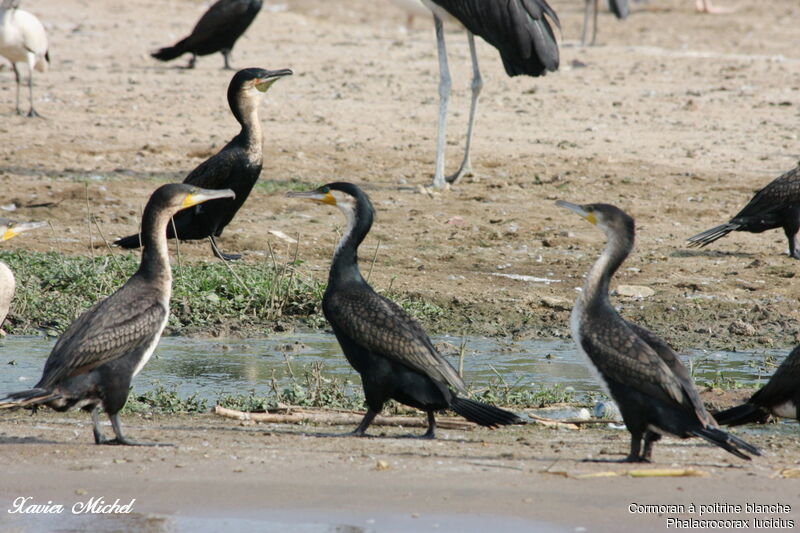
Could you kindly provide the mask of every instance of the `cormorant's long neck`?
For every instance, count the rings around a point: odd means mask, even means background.
[[[258,113],[259,98],[252,96],[246,92],[239,92],[229,103],[233,114],[241,126],[241,130],[238,136],[241,141],[246,147],[248,155],[255,161],[261,164],[263,139],[262,131]]]
[[[353,210],[345,210],[348,224],[344,234],[335,250],[329,277],[329,285],[351,281],[364,282],[358,267],[357,249],[369,231],[373,221],[373,216],[370,208],[359,202]]]
[[[170,220],[170,215],[168,211],[148,205],[145,210],[142,223],[141,236],[143,248],[140,266],[137,273],[149,279],[165,281],[168,285],[172,280],[166,233],[166,227]]]
[[[609,284],[612,277],[632,250],[633,246],[633,236],[611,234],[603,251],[588,273],[582,292],[582,299],[586,308],[593,303],[608,303]]]

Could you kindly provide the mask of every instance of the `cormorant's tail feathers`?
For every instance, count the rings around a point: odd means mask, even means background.
[[[519,424],[526,423],[519,416],[511,412],[486,404],[474,400],[457,397],[450,403],[450,408],[458,414],[470,421],[482,426],[494,428],[503,425]]]
[[[625,19],[629,14],[629,4],[628,0],[609,0],[608,3],[610,9],[615,16],[619,19]]]
[[[164,47],[150,54],[152,57],[161,61],[168,61],[176,58],[180,56],[186,52],[183,46],[184,41],[180,41],[180,42],[173,46],[168,47]]]
[[[140,234],[136,234],[118,239],[112,244],[127,249],[133,249],[138,248],[142,246]]]
[[[746,452],[752,455],[760,456],[761,452],[758,448],[746,442],[741,439],[718,428],[706,427],[692,432],[693,435],[700,437],[724,449],[730,453],[744,460],[751,460],[751,457],[743,452]]]
[[[750,423],[764,423],[769,417],[769,413],[759,407],[749,403],[745,403],[717,413],[713,415],[717,422],[722,425],[735,426]]]
[[[703,247],[723,237],[729,233],[738,229],[741,225],[731,222],[727,222],[698,234],[687,239],[690,247]]]
[[[45,403],[60,398],[60,395],[51,391],[44,389],[32,389],[10,394],[4,398],[0,398],[0,410],[5,409],[16,409]]]

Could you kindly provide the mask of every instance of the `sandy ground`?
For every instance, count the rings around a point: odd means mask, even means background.
[[[574,292],[603,241],[597,229],[553,205],[555,199],[614,202],[637,218],[637,250],[618,275],[619,283],[650,287],[656,294],[643,300],[617,299],[625,315],[650,326],[679,346],[730,348],[752,345],[787,347],[800,338],[796,261],[786,258],[783,232],[732,235],[705,250],[686,250],[684,239],[735,214],[756,190],[796,164],[800,153],[796,127],[800,118],[800,5],[796,0],[724,1],[736,12],[719,16],[695,15],[689,0],[654,0],[621,23],[602,13],[598,47],[577,48],[583,5],[579,0],[553,1],[563,25],[562,69],[541,79],[506,78],[496,52],[481,41],[479,53],[485,79],[472,158],[476,174],[445,193],[426,193],[433,167],[437,101],[437,69],[431,24],[418,20],[412,32],[400,30],[405,17],[383,1],[286,0],[284,9],[265,8],[234,50],[234,65],[293,69],[296,75],[275,85],[261,109],[266,136],[262,183],[220,240],[224,250],[244,252],[246,261],[263,261],[269,239],[284,260],[294,249],[268,232],[300,235],[300,254],[309,275],[323,278],[343,220],[335,210],[286,200],[281,191],[297,181],[312,186],[342,178],[365,186],[379,214],[361,255],[369,258],[380,242],[372,283],[416,293],[465,316],[496,317],[475,327],[488,333],[554,337],[568,335],[568,315]],[[797,466],[796,439],[755,438],[774,454],[746,466],[705,445],[668,443],[657,448],[658,461],[709,471],[707,478],[651,479],[571,479],[541,471],[588,472],[625,468],[578,461],[605,448],[619,454],[628,448],[624,433],[599,430],[566,434],[530,428],[452,435],[447,441],[428,443],[401,439],[333,440],[299,436],[296,429],[233,428],[229,423],[200,418],[128,422],[133,435],[179,443],[177,449],[99,449],[89,445],[90,429],[53,417],[3,419],[0,429],[4,500],[22,495],[71,502],[85,494],[137,499],[136,512],[229,514],[295,508],[359,514],[485,513],[609,531],[663,526],[663,517],[628,514],[629,503],[799,501],[797,481],[774,479],[776,470]],[[53,63],[50,73],[36,76],[36,108],[46,118],[33,121],[13,114],[13,75],[0,73],[0,182],[6,187],[1,205],[15,204],[14,218],[50,220],[57,231],[11,241],[9,246],[88,254],[87,213],[97,217],[107,238],[134,232],[142,205],[159,182],[179,180],[238,131],[224,101],[229,76],[219,55],[201,58],[195,71],[153,61],[146,52],[181,38],[205,9],[203,2],[136,0],[125,2],[65,0],[25,5],[48,25]],[[454,89],[449,127],[448,171],[459,162],[469,98],[469,53],[462,33],[448,34]],[[207,243],[184,245],[184,256],[208,259]],[[506,273],[558,280],[547,284],[510,279]],[[94,253],[105,253],[99,234],[93,231]],[[378,459],[389,461],[390,471],[374,471]]]
[[[469,431],[440,430],[437,442],[405,438],[409,430],[372,428],[373,439],[333,438],[315,435],[348,431],[351,427],[313,427],[245,424],[209,415],[125,418],[127,433],[137,439],[170,442],[176,447],[140,448],[99,447],[92,444],[89,416],[49,414],[5,416],[0,424],[4,482],[0,488],[0,501],[12,510],[15,498],[32,495],[32,503],[65,504],[64,520],[72,519],[70,508],[95,496],[125,504],[136,498],[131,516],[95,517],[95,524],[110,528],[114,521],[129,520],[138,527],[148,523],[152,531],[169,531],[187,517],[257,519],[265,524],[281,522],[344,524],[380,531],[486,531],[489,527],[503,531],[634,531],[667,529],[667,518],[766,519],[800,520],[800,483],[781,477],[800,473],[796,427],[778,434],[775,429],[742,435],[769,453],[749,464],[699,441],[667,440],[655,446],[655,464],[641,466],[584,460],[614,461],[627,454],[628,434],[622,430],[603,429],[567,430],[531,426]],[[745,504],[789,504],[793,509],[786,513],[691,513],[630,513],[629,504]],[[690,469],[701,477],[637,478],[624,475],[627,470]],[[44,518],[1,513],[0,528],[27,524]]]

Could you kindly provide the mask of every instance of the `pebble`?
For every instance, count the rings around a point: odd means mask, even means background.
[[[649,287],[632,285],[619,285],[616,290],[616,293],[621,296],[624,296],[634,298],[647,298],[653,296],[655,293],[655,291]]]

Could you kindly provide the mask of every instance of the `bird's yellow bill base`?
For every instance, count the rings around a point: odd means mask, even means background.
[[[334,206],[337,205],[335,197],[331,194],[329,190],[322,191],[318,189],[313,191],[300,192],[296,191],[288,192],[287,197],[303,198],[315,201],[321,203]]]
[[[572,210],[592,224],[595,225],[597,224],[597,220],[593,212],[586,210],[583,206],[562,200],[557,200],[556,203],[557,206],[566,208]]]

